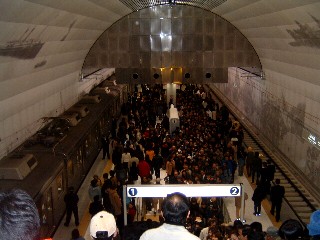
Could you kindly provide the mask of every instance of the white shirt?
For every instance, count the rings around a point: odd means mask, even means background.
[[[122,156],[122,163],[125,163],[123,162],[128,163],[129,163],[131,159],[131,154],[129,153],[123,153]]]
[[[205,108],[207,107],[207,102],[203,101],[202,104],[204,109]]]
[[[140,236],[140,240],[198,240],[200,239],[196,236],[190,233],[184,226],[180,226],[168,224],[165,223],[159,227],[154,229],[150,229],[143,233],[141,237]]]
[[[209,227],[205,227],[207,228],[203,228],[200,233],[200,236],[199,236],[201,240],[206,240],[208,235]]]
[[[206,113],[207,113],[208,117],[212,119],[212,112],[208,109]]]

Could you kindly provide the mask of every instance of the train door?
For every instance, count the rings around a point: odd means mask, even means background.
[[[84,178],[85,178],[87,166],[86,168],[86,160],[85,147],[83,143],[75,152],[74,151],[68,160],[67,161],[67,168],[68,186],[72,186],[76,188],[77,189]]]
[[[74,175],[74,166],[72,158],[68,158],[67,161],[67,171],[68,179],[73,179]]]
[[[92,128],[88,135],[86,137],[85,141],[83,145],[85,157],[84,158],[85,162],[84,164],[86,172],[91,166],[97,155],[98,150],[99,146],[98,141],[100,141],[99,136],[99,125],[97,124],[96,126]]]
[[[77,173],[81,175],[79,176],[81,179],[85,177],[85,172],[86,174],[85,170],[84,159],[84,153],[83,146],[80,146],[76,152],[75,160],[76,170]]]
[[[40,201],[38,206],[39,210],[41,226],[41,236],[44,237],[50,236],[54,229],[54,221],[53,210],[52,191],[52,187],[49,187],[44,193]]]

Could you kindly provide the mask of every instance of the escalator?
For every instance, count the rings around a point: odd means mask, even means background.
[[[289,161],[280,153],[278,149],[274,147],[271,149],[264,143],[268,141],[262,138],[259,134],[257,134],[258,131],[234,105],[216,89],[208,87],[213,95],[222,103],[226,105],[233,116],[230,116],[240,122],[244,130],[244,140],[243,142],[245,146],[251,146],[255,152],[257,151],[263,154],[262,160],[265,161],[269,158],[275,166],[275,174],[274,179],[280,179],[281,185],[285,187],[285,195],[284,199],[300,221],[305,225],[309,223],[311,213],[320,207],[319,200],[320,202],[320,196],[309,183],[308,189],[301,183],[306,181],[305,176]],[[311,190],[312,194],[309,194]]]

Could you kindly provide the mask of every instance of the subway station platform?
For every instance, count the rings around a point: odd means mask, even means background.
[[[236,171],[235,178],[235,183],[243,183],[243,189],[248,195],[248,199],[245,203],[245,211],[244,218],[247,224],[250,224],[255,221],[262,223],[264,232],[268,227],[273,226],[279,228],[283,221],[291,218],[296,219],[294,214],[284,200],[281,212],[281,218],[279,222],[276,222],[274,217],[270,213],[271,205],[268,199],[265,199],[262,203],[262,207],[261,216],[255,216],[253,213],[253,202],[251,199],[255,186],[256,185],[251,183],[246,176],[239,176]],[[90,201],[88,191],[93,175],[97,174],[102,179],[103,173],[108,172],[113,169],[113,165],[110,159],[108,160],[102,160],[102,153],[101,151],[78,192],[79,199],[79,205],[78,203],[80,224],[78,227],[80,233],[86,240],[90,240],[89,226],[90,220],[89,207]],[[59,240],[70,239],[72,230],[76,227],[73,216],[72,216],[69,227],[64,227],[65,215],[64,218],[60,223],[53,237],[54,240]],[[225,197],[224,200],[225,205],[229,214],[230,220],[232,222],[236,219],[235,198]],[[163,180],[166,175],[165,171],[161,169],[161,184],[165,184]],[[139,179],[136,183],[139,184]]]

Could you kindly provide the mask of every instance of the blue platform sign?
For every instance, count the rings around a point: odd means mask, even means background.
[[[230,192],[231,195],[236,196],[239,194],[240,190],[238,187],[231,187]]]
[[[129,197],[135,197],[136,196],[138,192],[137,188],[130,188],[129,187],[128,192]]]

